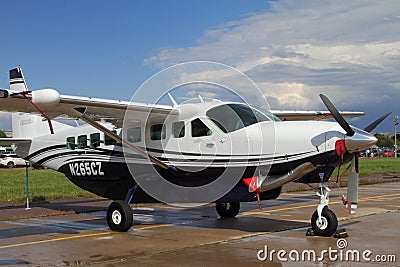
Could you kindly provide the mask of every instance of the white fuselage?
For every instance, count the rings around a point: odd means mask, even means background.
[[[292,122],[275,121],[271,118],[238,129],[230,132],[225,132],[207,115],[207,111],[222,104],[218,102],[209,102],[194,104],[184,104],[179,107],[179,115],[170,116],[161,121],[157,117],[137,118],[130,120],[126,116],[123,129],[116,129],[116,132],[136,146],[147,149],[150,154],[163,159],[167,164],[172,164],[177,167],[197,167],[256,166],[278,164],[324,153],[335,149],[335,142],[339,139],[344,139],[345,135],[343,131],[337,123],[312,121]],[[82,155],[88,160],[119,162],[149,162],[141,157],[128,157],[135,152],[125,149],[127,157],[115,156],[109,151],[123,152],[122,146],[116,144],[102,133],[90,125],[72,126],[54,122],[55,135],[47,133],[47,123],[40,120],[32,120],[32,125],[26,123],[26,117],[31,117],[36,115],[22,115],[19,119],[20,127],[35,128],[41,135],[33,138],[31,145],[20,144],[17,150],[18,154],[32,161],[53,169],[58,170],[66,160],[74,162],[73,158],[76,157],[76,162],[82,161]],[[116,127],[106,122],[104,126],[111,130]],[[32,131],[21,129],[19,131],[29,135]],[[179,126],[182,132],[178,133],[175,128]],[[99,138],[92,140],[96,133]],[[66,144],[72,139],[71,145]]]

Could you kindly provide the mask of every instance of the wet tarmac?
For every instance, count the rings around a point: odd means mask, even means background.
[[[334,188],[331,195],[331,208],[338,216],[339,226],[346,229],[349,235],[345,240],[331,237],[306,237],[305,233],[309,225],[309,220],[319,201],[312,191],[284,193],[276,200],[263,201],[263,211],[258,210],[258,203],[242,203],[241,212],[236,218],[219,219],[213,205],[194,208],[180,208],[158,204],[132,205],[134,213],[134,225],[128,233],[115,233],[108,230],[104,211],[4,221],[0,221],[0,266],[153,266],[358,266],[400,266],[400,182],[360,186],[359,199],[359,207],[356,215],[348,215],[340,199],[342,194]]]

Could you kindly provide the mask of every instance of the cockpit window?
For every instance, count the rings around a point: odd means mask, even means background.
[[[261,112],[255,109],[245,105],[241,104],[228,104],[211,108],[206,114],[223,132],[227,133],[232,132],[256,123],[264,121],[271,121],[271,118],[267,116]]]
[[[259,107],[252,106],[252,108],[257,110],[259,111],[269,118],[270,120],[275,121],[281,121],[281,119],[280,119],[275,115],[269,111],[263,108]]]
[[[208,136],[212,135],[212,131],[199,119],[197,118],[191,122],[191,125],[192,137],[197,137]]]

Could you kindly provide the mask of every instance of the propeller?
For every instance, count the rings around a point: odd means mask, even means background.
[[[389,112],[385,114],[376,120],[372,123],[367,126],[364,130],[364,131],[369,132],[370,132],[376,128],[379,124],[389,116],[392,112]]]
[[[349,213],[354,214],[357,208],[358,194],[359,173],[358,162],[358,156],[356,151],[352,158],[350,168],[350,175],[348,179],[347,192],[347,200],[343,195],[343,202],[346,206]],[[348,137],[354,136],[355,132],[354,131],[343,117],[329,99],[325,95],[319,94],[321,99],[334,118],[338,123],[346,132]],[[371,127],[376,128],[375,124],[378,120],[366,128]]]
[[[350,214],[354,214],[356,212],[358,201],[358,196],[359,174],[359,170],[358,157],[357,153],[354,153],[351,161],[350,168],[350,174],[348,178],[347,191],[347,202],[343,203],[347,206],[347,210]]]
[[[323,102],[327,108],[331,113],[331,114],[341,127],[346,131],[347,135],[348,136],[352,136],[356,133],[354,131],[343,117],[332,103],[325,95],[321,94],[320,93],[320,97]]]
[[[350,169],[350,174],[348,179],[347,192],[347,199],[343,197],[343,202],[346,206],[349,213],[352,214],[356,213],[358,198],[359,170],[358,153],[354,152],[351,160]],[[320,94],[321,99],[334,118],[338,123],[346,132],[347,136],[351,137],[355,135],[355,131],[354,131],[332,103],[324,94]],[[390,112],[385,114],[367,126],[363,131],[370,132],[373,130],[384,120],[392,113]]]
[[[350,168],[350,174],[348,179],[347,192],[347,200],[345,203],[347,210],[350,214],[354,214],[356,212],[358,199],[358,195],[359,173],[359,169],[358,154],[355,152],[351,161]],[[376,128],[379,124],[389,116],[392,112],[390,112],[385,114],[370,124],[364,129],[366,132],[370,132]]]

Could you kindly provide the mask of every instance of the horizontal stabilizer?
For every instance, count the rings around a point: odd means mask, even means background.
[[[17,143],[28,143],[32,142],[32,139],[26,138],[0,138],[0,142],[5,143],[10,143],[8,144]]]

